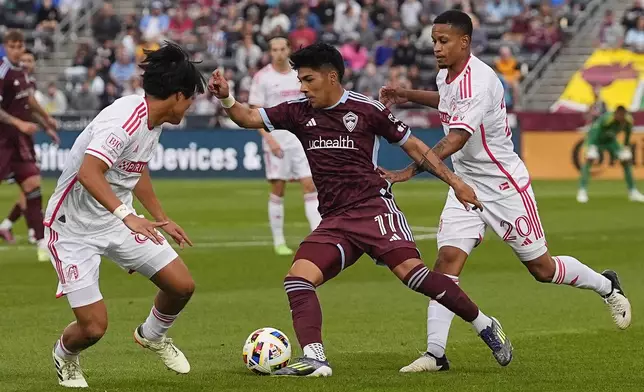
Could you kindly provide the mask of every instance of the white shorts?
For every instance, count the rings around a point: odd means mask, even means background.
[[[72,308],[88,305],[102,299],[99,289],[99,267],[102,255],[108,257],[121,267],[131,273],[137,272],[149,278],[155,274],[179,256],[166,239],[161,245],[157,245],[145,237],[139,234],[134,234],[123,223],[121,225],[108,232],[96,237],[89,236],[81,237],[74,235],[69,235],[46,228],[45,235],[51,260],[59,280],[56,297],[67,295]]]
[[[495,201],[482,202],[484,210],[482,212],[473,210],[467,211],[455,196],[451,188],[441,215],[437,237],[438,248],[445,246],[454,246],[469,254],[478,243],[482,241],[487,227],[491,227],[498,236],[512,248],[521,261],[530,261],[544,254],[548,250],[544,232],[541,224],[532,188],[530,185],[526,190],[509,197]]]
[[[269,180],[297,180],[312,177],[310,167],[306,155],[302,146],[299,142],[296,144],[283,149],[283,157],[279,158],[272,153],[264,141],[264,156],[266,171],[266,178]]]

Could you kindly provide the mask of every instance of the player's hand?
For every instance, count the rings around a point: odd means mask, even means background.
[[[223,99],[227,98],[230,94],[229,87],[227,80],[223,77],[223,73],[220,69],[216,69],[212,74],[208,82],[208,89],[215,97],[219,99]]]
[[[274,138],[267,138],[266,140],[270,149],[272,154],[281,159],[284,155],[284,153],[279,144]]]
[[[58,130],[59,128],[59,126],[57,120],[51,116],[47,116],[45,119],[46,124],[54,131]]]
[[[474,189],[462,181],[460,181],[454,186],[452,186],[456,197],[463,205],[468,212],[471,209],[483,211],[483,208],[481,203],[478,199]],[[471,204],[474,207],[470,207]]]
[[[133,232],[140,234],[146,237],[150,240],[157,245],[163,244],[164,239],[156,229],[169,223],[168,221],[160,222],[153,222],[135,215],[136,214],[128,214],[123,220],[124,224]]]
[[[55,130],[51,128],[47,128],[45,132],[51,139],[53,144],[57,146],[60,145],[60,138]]]
[[[379,92],[379,101],[389,108],[393,105],[403,104],[408,102],[405,92],[405,90],[399,87],[395,87],[383,86]]]
[[[171,236],[180,247],[183,250],[185,245],[186,244],[192,247],[193,245],[192,241],[189,238],[183,229],[173,221],[169,220],[166,224],[161,227],[167,234]]]
[[[20,121],[16,126],[20,132],[24,133],[31,136],[31,135],[35,134],[38,130],[38,126],[34,123],[25,121]]]
[[[413,177],[411,171],[406,169],[393,171],[388,170],[378,166],[377,171],[381,177],[386,180],[393,184],[400,182],[405,182]]]

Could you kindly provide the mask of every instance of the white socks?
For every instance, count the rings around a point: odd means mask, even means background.
[[[577,288],[590,289],[603,296],[610,294],[612,287],[610,280],[596,272],[573,257],[569,256],[556,256],[552,258],[555,262],[555,272],[552,283],[557,284],[563,284],[570,285]]]
[[[0,224],[0,230],[9,230],[12,228],[13,224],[9,219],[4,219]]]
[[[79,353],[75,353],[68,350],[63,344],[62,339],[62,335],[57,342],[56,342],[54,350],[57,356],[66,360],[71,360],[78,356]]]
[[[171,327],[178,315],[167,315],[161,313],[153,306],[148,317],[141,328],[141,332],[144,338],[153,341],[158,341],[164,338],[169,328]]]
[[[492,325],[492,319],[487,316],[484,314],[479,310],[479,313],[476,319],[472,321],[472,324],[478,334],[479,334],[488,327]]]
[[[274,246],[277,246],[285,244],[284,231],[283,232],[284,222],[284,205],[283,198],[275,195],[271,193],[269,199],[268,207],[269,221],[272,233],[273,238]]]
[[[434,300],[430,300],[428,308],[427,329],[427,351],[433,355],[439,358],[445,355],[445,350],[447,342],[450,326],[455,314],[439,303]],[[445,274],[445,276],[449,277],[458,285],[460,279],[456,276]]]
[[[305,213],[311,227],[311,231],[315,230],[320,223],[322,219],[318,210],[319,203],[318,200],[318,193],[316,192],[309,193],[305,194],[304,193]]]
[[[326,361],[326,357],[322,343],[312,343],[307,345],[303,349],[304,357],[309,358],[315,359],[319,361]]]

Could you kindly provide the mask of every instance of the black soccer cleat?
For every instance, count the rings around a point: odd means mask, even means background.
[[[613,319],[618,328],[625,329],[630,326],[632,317],[631,312],[631,306],[621,286],[617,273],[611,270],[605,270],[601,274],[611,282],[611,292],[607,295],[602,297],[609,308]]]
[[[445,355],[441,357],[437,357],[430,353],[426,352],[420,357],[414,361],[410,364],[400,369],[401,374],[402,373],[433,372],[438,371],[445,371],[449,370],[449,362]]]
[[[303,357],[297,360],[293,363],[273,373],[274,376],[284,376],[307,377],[327,377],[332,375],[332,370],[328,362],[329,361],[319,361],[315,359]]]

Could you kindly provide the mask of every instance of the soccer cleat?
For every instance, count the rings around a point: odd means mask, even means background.
[[[286,244],[282,244],[280,245],[276,245],[274,248],[276,255],[281,256],[290,256],[294,254],[293,250],[289,248]]]
[[[496,319],[492,317],[492,324],[482,331],[479,335],[492,351],[495,358],[501,366],[506,366],[511,362],[513,355],[513,348],[511,342],[506,336],[500,324]]]
[[[79,356],[77,356],[73,359],[67,360],[56,355],[54,348],[52,355],[60,385],[64,387],[73,388],[87,388],[88,386],[81,369],[79,360]]]
[[[420,357],[414,361],[410,364],[400,369],[401,373],[434,372],[439,371],[445,371],[449,370],[449,362],[445,355],[439,358],[428,352],[426,352]]]
[[[49,253],[47,249],[38,248],[37,251],[37,258],[39,262],[46,262],[50,261],[50,258]]]
[[[134,338],[136,343],[143,347],[155,352],[162,360],[168,369],[172,370],[180,374],[187,374],[190,370],[190,365],[185,356],[174,344],[172,339],[165,337],[159,341],[152,341],[142,336],[141,331],[141,325],[134,330]]]
[[[589,200],[589,198],[586,190],[582,188],[581,187],[578,191],[577,196],[576,198],[578,203],[587,203]]]
[[[2,239],[9,244],[14,244],[15,242],[15,238],[13,235],[12,229],[0,229],[0,238]]]
[[[621,329],[625,329],[629,327],[631,323],[631,307],[630,303],[621,287],[619,279],[616,272],[611,270],[605,270],[601,274],[611,281],[612,288],[611,293],[603,297],[611,312],[615,324]]]
[[[28,232],[28,243],[34,245],[38,242],[35,237],[35,230],[33,229],[29,229]]]
[[[633,202],[644,202],[644,195],[637,190],[638,189],[632,189],[629,193],[629,200]]]
[[[288,376],[311,377],[327,377],[332,375],[332,370],[328,362],[329,361],[319,361],[315,359],[303,357],[288,366],[278,370],[273,373],[274,376]]]

